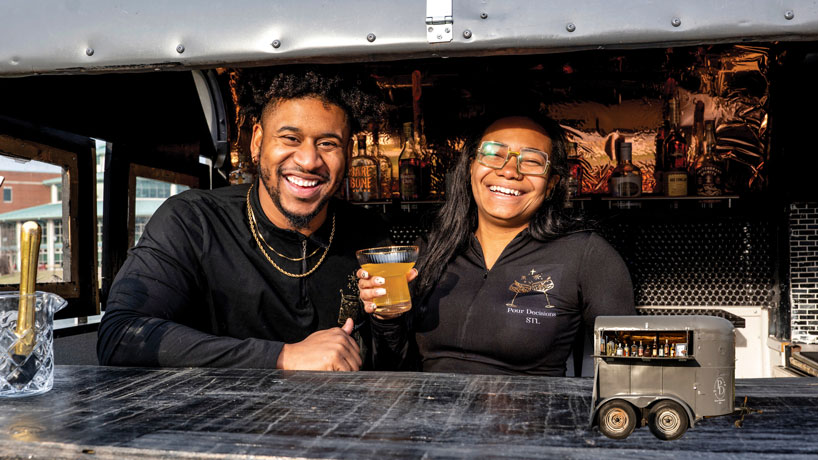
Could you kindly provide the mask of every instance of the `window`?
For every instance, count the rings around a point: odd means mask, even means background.
[[[53,239],[54,243],[53,250],[53,268],[55,272],[57,271],[62,272],[63,266],[63,242],[62,221],[58,219],[52,221],[54,237]]]
[[[150,217],[148,216],[136,216],[134,230],[134,242],[138,242],[142,235],[144,231],[146,225]]]
[[[197,181],[190,176],[146,167],[139,165],[132,165],[131,179],[133,186],[133,214],[129,217],[133,232],[130,234],[129,247],[135,246],[143,234],[145,227],[151,216],[166,199],[191,188],[189,187]],[[180,182],[188,182],[187,185]]]
[[[19,246],[22,224],[28,221],[36,221],[41,227],[41,236],[37,266],[37,283],[63,282],[65,277],[62,269],[64,259],[62,238],[63,222],[66,218],[67,206],[63,206],[62,202],[53,200],[52,185],[56,182],[62,183],[66,173],[63,167],[47,162],[0,155],[0,174],[6,177],[6,184],[3,188],[3,201],[0,205],[0,285],[19,283],[21,264]],[[12,200],[12,187],[17,190],[18,200]]]
[[[102,256],[102,247],[103,225],[103,221],[102,217],[98,217],[97,222],[97,254],[98,264],[102,265],[101,264]]]

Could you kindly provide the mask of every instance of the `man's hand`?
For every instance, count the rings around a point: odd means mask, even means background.
[[[277,365],[278,369],[297,370],[351,371],[358,371],[362,364],[358,345],[351,336],[354,325],[352,319],[348,318],[342,328],[334,328],[315,332],[300,342],[292,344],[285,344],[278,358]]]
[[[396,318],[404,313],[399,313],[391,315],[386,315],[374,314],[376,307],[374,300],[377,297],[386,295],[386,290],[382,287],[385,283],[384,278],[377,276],[372,277],[364,269],[360,269],[355,273],[358,279],[359,295],[364,304],[364,311],[379,319],[387,319]],[[417,269],[413,268],[406,273],[407,282],[414,280],[418,275]]]

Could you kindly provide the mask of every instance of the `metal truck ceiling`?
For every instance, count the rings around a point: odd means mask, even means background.
[[[604,0],[403,0],[399,1],[365,0],[330,1],[324,0],[261,0],[148,2],[141,0],[49,0],[33,2],[15,0],[0,3],[0,77],[52,73],[70,74],[312,62],[321,63],[394,60],[420,58],[564,52],[573,50],[641,48],[746,41],[805,41],[818,39],[818,2],[811,0],[714,0],[612,2]]]

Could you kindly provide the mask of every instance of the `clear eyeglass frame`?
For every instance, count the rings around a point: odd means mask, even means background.
[[[495,141],[482,141],[477,151],[477,161],[482,165],[492,169],[502,169],[512,157],[517,157],[517,172],[523,175],[540,176],[546,176],[550,168],[550,158],[548,153],[537,149],[529,148],[522,148],[517,152],[511,151],[508,145]]]

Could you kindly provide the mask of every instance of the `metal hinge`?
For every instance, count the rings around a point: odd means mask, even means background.
[[[451,42],[453,38],[453,29],[452,0],[427,0],[426,21],[427,39],[429,43],[438,43]]]

